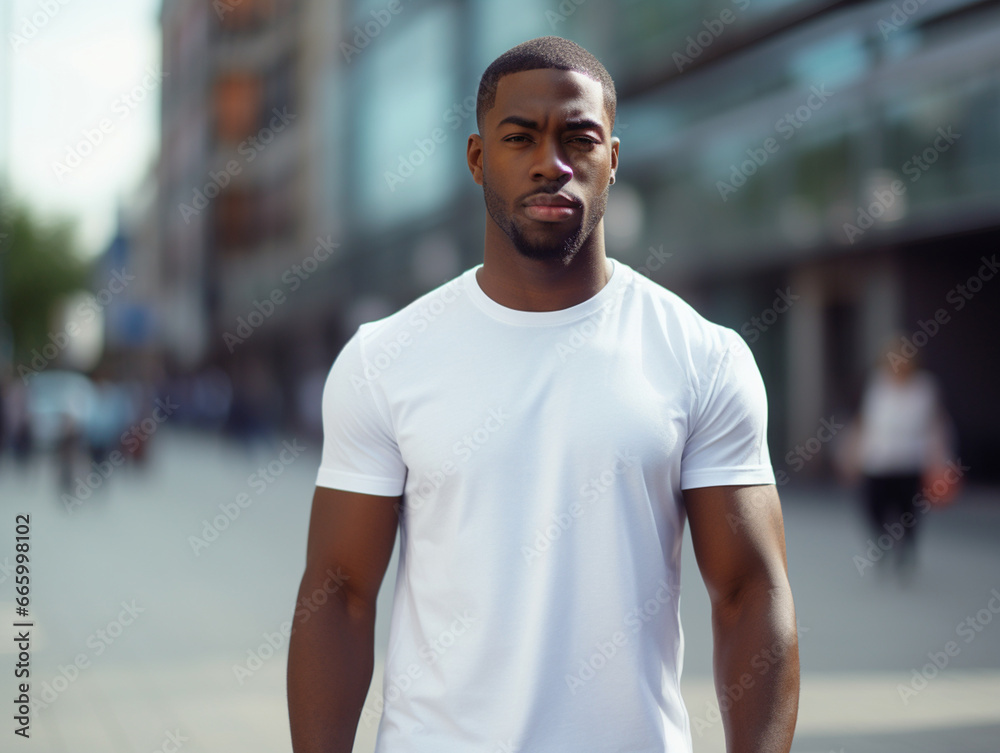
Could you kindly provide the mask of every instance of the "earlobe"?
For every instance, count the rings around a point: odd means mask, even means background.
[[[475,183],[482,186],[482,160],[483,156],[482,141],[481,137],[477,134],[470,134],[467,146],[467,163]]]

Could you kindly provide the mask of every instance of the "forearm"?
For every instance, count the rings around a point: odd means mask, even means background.
[[[713,625],[715,648],[715,681],[726,737],[728,753],[786,753],[790,750],[797,716],[799,689],[799,667],[796,623],[791,593],[786,577],[746,586],[724,604],[713,608]]]
[[[365,610],[352,603],[343,589],[330,595],[322,605],[311,602],[309,595],[322,588],[319,584],[321,578],[312,578],[306,573],[300,587],[289,646],[287,682],[289,716],[293,749],[297,753],[351,753],[359,719],[372,677],[374,642],[374,610]]]

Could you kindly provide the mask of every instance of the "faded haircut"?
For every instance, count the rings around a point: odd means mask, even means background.
[[[614,82],[607,70],[596,57],[575,42],[556,36],[545,36],[526,41],[504,52],[488,66],[481,79],[478,90],[476,115],[478,129],[482,134],[485,117],[495,104],[497,87],[500,79],[505,75],[534,69],[552,69],[577,72],[597,81],[602,85],[605,109],[613,129],[615,121],[617,98]]]

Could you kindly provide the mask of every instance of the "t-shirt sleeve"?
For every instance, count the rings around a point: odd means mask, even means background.
[[[404,488],[406,469],[392,428],[379,401],[378,383],[366,378],[362,338],[359,330],[345,345],[335,360],[325,384],[322,397],[323,447],[316,485],[349,491],[384,496],[400,496]]]
[[[764,384],[749,347],[733,330],[726,330],[727,347],[716,369],[706,377],[696,398],[691,426],[681,460],[681,489],[727,485],[755,485],[776,483],[766,442],[767,404]]]

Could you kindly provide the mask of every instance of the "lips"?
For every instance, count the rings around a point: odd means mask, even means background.
[[[525,213],[529,218],[541,221],[556,222],[565,220],[574,217],[581,208],[580,202],[564,194],[535,194],[524,201]]]

